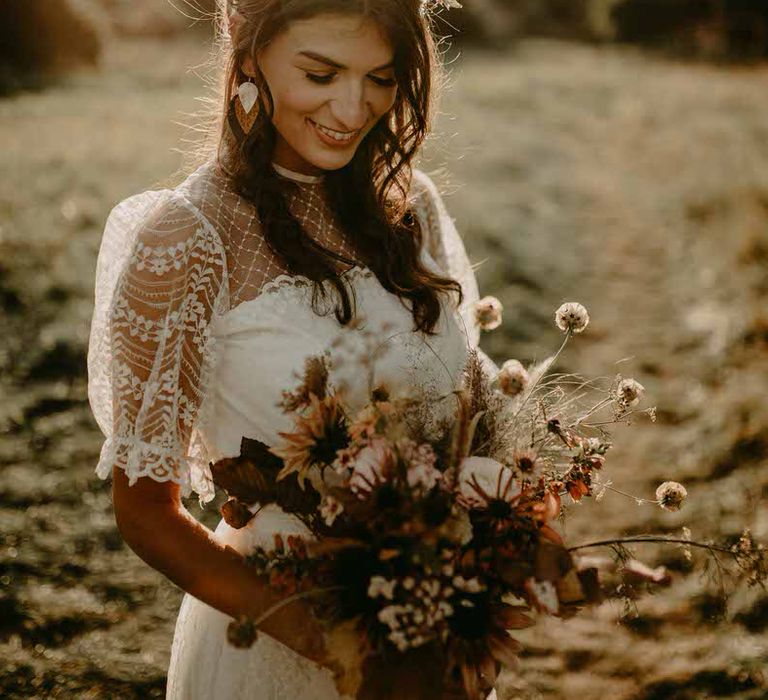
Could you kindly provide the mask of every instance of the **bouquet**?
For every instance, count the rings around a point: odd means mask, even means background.
[[[511,359],[492,377],[476,351],[470,351],[460,387],[435,402],[376,383],[374,350],[360,369],[361,381],[367,377],[368,403],[353,410],[345,399],[346,391],[329,380],[332,353],[308,359],[298,387],[284,393],[281,405],[295,426],[271,447],[244,437],[240,455],[212,464],[213,480],[231,496],[221,511],[231,527],[244,527],[254,516],[254,505],[276,504],[305,523],[309,537],[276,537],[274,549],[255,549],[247,559],[286,603],[304,596],[324,628],[330,657],[337,660],[339,692],[356,698],[440,698],[452,691],[471,700],[487,697],[502,667],[515,667],[521,647],[513,632],[534,625],[538,615],[568,617],[611,594],[594,561],[574,553],[592,546],[620,546],[631,541],[681,541],[664,537],[616,538],[569,549],[556,528],[569,504],[616,489],[601,478],[612,443],[606,426],[642,415],[655,420],[654,408],[639,408],[645,389],[635,379],[616,376],[604,385],[569,375],[547,374],[570,339],[586,329],[590,316],[579,303],[561,305],[554,318],[565,336],[558,353],[531,367]],[[754,584],[765,581],[765,550],[746,533],[738,545],[727,547],[684,540],[684,545],[728,552]],[[625,554],[617,567],[626,584],[670,582],[664,567],[652,568]],[[248,647],[272,608],[258,620],[240,619],[230,624],[229,642]],[[669,510],[680,508],[687,494],[681,483],[664,482],[656,492],[656,503]],[[487,297],[476,305],[477,323],[486,331],[501,324],[501,304]],[[344,660],[364,658],[356,673],[343,675]]]

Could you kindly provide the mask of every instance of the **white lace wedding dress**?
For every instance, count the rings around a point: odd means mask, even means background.
[[[147,191],[124,200],[113,209],[107,222],[97,262],[95,306],[88,354],[89,398],[95,418],[106,436],[96,473],[106,479],[116,463],[128,473],[131,482],[142,476],[180,483],[183,495],[198,494],[202,506],[215,496],[208,462],[238,454],[243,435],[273,445],[279,432],[291,426],[277,405],[283,390],[294,387],[306,357],[338,347],[353,355],[368,352],[366,330],[386,333],[387,350],[376,364],[377,378],[391,388],[418,386],[437,397],[454,388],[466,358],[468,346],[476,346],[479,335],[470,311],[478,296],[476,281],[460,238],[431,179],[415,170],[410,197],[424,232],[423,259],[427,265],[461,282],[465,297],[460,310],[447,298],[435,336],[413,332],[411,315],[395,296],[385,291],[370,270],[358,264],[343,274],[354,290],[358,315],[364,320],[364,329],[342,328],[333,315],[317,315],[310,306],[311,289],[306,278],[287,274],[262,238],[254,208],[236,193],[213,159],[173,189]],[[329,672],[265,634],[248,650],[235,649],[225,641],[229,617],[187,594],[178,613],[168,678],[167,699],[182,700],[339,700]],[[322,177],[310,177],[275,167],[288,194],[291,208],[318,243],[355,259],[325,200]],[[215,536],[244,554],[254,545],[272,546],[274,533],[300,533],[304,526],[272,505],[262,510],[244,530],[232,530],[222,519]],[[330,378],[354,388],[364,389],[353,362],[339,363]]]

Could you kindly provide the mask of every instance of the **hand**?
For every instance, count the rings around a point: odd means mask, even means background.
[[[329,628],[317,620],[308,601],[304,599],[299,599],[287,604],[269,616],[260,626],[263,631],[301,655],[330,670],[333,674],[339,695],[355,697],[362,681],[362,666],[368,650],[356,628],[356,620],[350,620]]]
[[[326,647],[325,630],[313,615],[310,604],[306,600],[298,599],[283,606],[273,613],[261,623],[260,627],[262,631],[290,648],[297,653],[321,665],[326,665],[328,653]],[[262,609],[262,612],[281,600],[273,595],[268,605]]]

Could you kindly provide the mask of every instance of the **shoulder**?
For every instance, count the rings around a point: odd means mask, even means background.
[[[428,174],[423,170],[414,168],[412,172],[412,179],[408,199],[410,205],[420,219],[423,225],[429,230],[438,230],[446,218],[450,218],[443,196],[442,188],[437,184],[445,179],[445,175],[442,170]]]
[[[201,167],[175,188],[151,189],[127,197],[114,206],[107,219],[101,246],[103,252],[118,245],[124,251],[146,246],[186,248],[197,246],[208,247],[212,252],[222,248],[221,238],[217,230],[203,210],[203,199],[200,195],[200,188],[195,186],[203,173]]]
[[[107,309],[117,298],[121,281],[147,285],[148,289],[158,284],[189,277],[196,269],[212,279],[223,281],[226,276],[226,255],[218,233],[181,188],[148,190],[129,196],[116,204],[107,217],[96,262],[95,288],[96,313],[107,314]]]
[[[420,169],[414,168],[412,172],[411,186],[408,198],[415,205],[429,205],[440,198],[440,193],[436,184],[432,177],[424,171]]]

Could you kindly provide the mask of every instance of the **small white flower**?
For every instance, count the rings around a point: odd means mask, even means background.
[[[535,602],[541,609],[554,615],[559,611],[559,602],[556,590],[553,584],[549,581],[538,581],[533,578],[527,578],[525,585]]]
[[[461,576],[455,576],[452,581],[453,584],[456,588],[465,592],[473,593],[477,593],[485,589],[476,576],[471,579],[466,579]]]
[[[645,392],[644,386],[632,378],[625,378],[619,384],[617,390],[617,398],[622,406],[629,407],[636,405],[641,399]]]
[[[377,616],[380,621],[388,626],[391,630],[399,629],[401,625],[399,618],[402,611],[402,606],[396,605],[390,605],[383,608],[378,612]]]
[[[500,326],[502,322],[503,307],[500,301],[495,297],[491,296],[487,296],[475,303],[475,316],[476,322],[480,329],[486,331],[494,330]]]
[[[505,395],[512,397],[516,396],[523,392],[529,384],[530,380],[529,374],[523,365],[517,359],[510,359],[503,364],[497,376],[498,383],[501,390]]]
[[[325,495],[320,506],[320,514],[326,524],[330,527],[341,513],[344,511],[343,504],[334,497],[330,495]]]
[[[560,306],[555,315],[556,324],[561,331],[566,332],[570,330],[575,333],[580,333],[586,328],[589,323],[589,316],[586,308],[579,303],[571,302]]]
[[[683,485],[677,482],[668,481],[661,484],[656,491],[656,498],[659,505],[663,508],[670,511],[676,511],[680,510],[681,506],[687,495],[687,491]]]
[[[406,636],[403,632],[398,632],[394,631],[389,634],[389,639],[397,646],[398,650],[402,652],[407,650],[409,647],[409,643]]]
[[[419,464],[410,464],[407,473],[407,481],[409,486],[415,489],[420,488],[426,491],[430,491],[436,484],[442,480],[443,474],[436,468],[423,463]]]
[[[412,577],[407,577],[402,581],[402,585],[405,590],[412,590],[415,585],[415,579]]]
[[[468,512],[463,509],[456,508],[453,514],[443,525],[442,530],[449,538],[462,545],[468,544],[472,539],[474,535],[472,524]]]
[[[372,598],[382,596],[388,600],[392,600],[394,596],[394,590],[397,584],[397,579],[388,580],[381,576],[373,576],[370,581],[368,591],[368,596]]]

